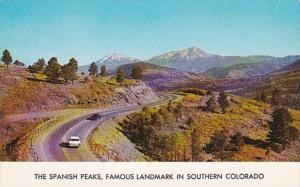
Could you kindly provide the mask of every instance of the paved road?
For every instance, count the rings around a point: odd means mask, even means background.
[[[114,116],[123,115],[127,113],[131,113],[141,109],[141,106],[132,106],[128,107],[121,107],[117,109],[102,110],[98,112],[102,115],[102,118],[98,120],[89,120],[87,115],[83,116],[65,124],[61,125],[55,129],[50,132],[45,132],[42,139],[34,144],[34,149],[39,157],[38,161],[105,161],[95,157],[88,148],[86,140],[89,134],[99,125],[104,121]],[[82,142],[79,148],[72,148],[62,147],[60,144],[67,141],[69,137],[74,135],[80,137]],[[178,97],[175,95],[163,94],[160,101],[148,104],[145,106],[151,106],[163,104],[169,100],[173,100]]]

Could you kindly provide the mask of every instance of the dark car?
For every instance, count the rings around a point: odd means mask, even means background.
[[[98,113],[96,113],[94,114],[87,119],[89,120],[96,120],[101,119],[102,116]]]

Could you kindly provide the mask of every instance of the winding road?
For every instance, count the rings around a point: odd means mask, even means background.
[[[92,114],[82,116],[76,119],[64,124],[60,125],[52,130],[40,135],[42,137],[39,141],[34,143],[33,147],[38,157],[38,161],[107,161],[100,158],[96,158],[93,153],[89,149],[87,143],[87,138],[92,131],[99,126],[102,122],[111,118],[114,116],[122,115],[132,113],[139,110],[145,106],[154,106],[164,104],[170,100],[174,100],[179,96],[171,94],[162,94],[160,100],[156,102],[147,104],[143,106],[139,106],[121,107],[116,109],[112,109],[102,110],[98,112],[102,115],[102,118],[97,120],[90,120],[86,119]],[[70,136],[79,136],[81,140],[81,144],[79,148],[69,148],[60,144],[67,141]]]

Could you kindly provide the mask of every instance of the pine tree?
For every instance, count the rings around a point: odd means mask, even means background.
[[[279,107],[281,108],[276,108],[274,112],[272,114],[272,119],[273,119],[269,124],[270,132],[269,130],[268,139],[273,150],[278,151],[280,146],[282,147],[282,150],[284,150],[289,139],[289,126],[292,122],[292,118],[287,108],[283,107]]]
[[[44,70],[44,68],[46,64],[44,59],[42,58],[40,59],[38,59],[37,62],[33,63],[33,64],[30,69],[30,71],[35,72],[39,72],[43,70]]]
[[[173,109],[173,105],[172,100],[169,100],[166,108],[167,110],[167,111],[171,112]]]
[[[219,159],[223,160],[225,159],[227,155],[226,154],[226,149],[229,144],[229,132],[225,129],[223,129],[223,130],[215,132],[212,137],[210,142],[206,147],[207,152],[210,153],[214,154],[216,157],[217,158],[221,158]]]
[[[119,68],[118,68],[116,77],[116,81],[120,83],[122,83],[123,82],[125,78],[125,74],[123,69]]]
[[[69,61],[68,65],[70,66],[70,72],[71,70],[69,77],[69,78],[72,82],[73,85],[73,82],[76,78],[76,74],[78,70],[78,63],[76,59],[75,58],[71,58]]]
[[[89,75],[93,76],[97,76],[98,74],[98,67],[96,63],[94,61],[90,66],[88,72],[89,70]]]
[[[272,93],[271,102],[272,106],[279,106],[281,103],[281,91],[277,88],[275,88]]]
[[[60,77],[61,73],[61,66],[58,62],[58,61],[56,57],[52,57],[48,62],[48,64],[47,64],[45,72],[48,77],[48,78],[51,82],[55,81]]]
[[[263,102],[267,102],[267,96],[266,92],[263,91],[261,94],[261,101]]]
[[[209,112],[214,112],[216,107],[216,103],[214,95],[213,97],[212,95],[208,101],[207,100],[206,106],[206,110]]]
[[[202,148],[200,140],[200,133],[199,129],[193,129],[192,133],[191,134],[191,147],[192,161],[200,161],[202,160],[201,156],[202,152]]]
[[[132,69],[131,77],[132,79],[136,79],[141,80],[143,76],[142,73],[142,69],[140,65],[134,65]]]
[[[26,65],[22,62],[18,60],[14,60],[16,61],[13,63],[15,66],[24,66]]]
[[[175,108],[174,111],[174,115],[176,119],[177,123],[179,120],[179,118],[183,117],[182,116],[183,105],[180,103],[178,103]]]
[[[194,123],[194,121],[192,117],[190,116],[187,121],[186,124],[188,127],[188,128],[192,128]]]
[[[12,62],[12,58],[9,51],[6,49],[3,51],[2,59],[1,57],[2,62],[4,62],[7,66],[7,70],[8,68],[8,67]]]
[[[66,83],[67,84],[68,84],[68,80],[70,80],[72,75],[72,67],[68,64],[66,64],[62,66],[62,69],[61,76],[65,79]]]
[[[103,65],[101,67],[101,74],[100,72],[101,77],[106,77],[107,76],[106,67],[107,66]]]
[[[225,114],[226,112],[226,108],[229,107],[229,101],[227,99],[227,94],[225,92],[221,92],[218,99],[218,102],[221,108],[223,113]]]
[[[231,142],[235,148],[236,151],[239,151],[241,147],[245,144],[244,138],[240,132],[238,132],[231,138]]]

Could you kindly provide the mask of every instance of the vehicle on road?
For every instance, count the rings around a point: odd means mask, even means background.
[[[86,119],[91,120],[96,120],[101,119],[102,116],[98,113],[96,113],[94,114],[88,118]]]
[[[68,146],[70,147],[74,147],[75,148],[79,147],[81,142],[79,137],[77,136],[71,136],[68,141]]]

